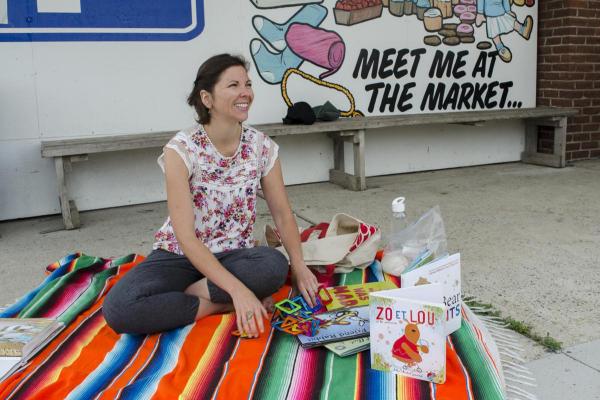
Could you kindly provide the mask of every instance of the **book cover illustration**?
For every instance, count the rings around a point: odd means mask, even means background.
[[[461,269],[460,252],[452,255],[439,258],[427,264],[421,266],[411,271],[401,273],[401,287],[403,288],[435,283],[444,285],[443,302],[447,308],[446,317],[446,334],[450,334],[459,329],[462,321],[461,310]]]
[[[349,285],[345,285],[325,288],[321,287],[318,294],[323,304],[327,309],[329,311],[346,308],[368,306],[369,304],[369,293],[372,292],[396,288],[395,284],[388,281],[382,282],[375,282]]]
[[[361,338],[353,339],[336,342],[323,345],[329,350],[341,357],[344,357],[361,352],[370,348],[370,341],[369,337],[363,337]]]
[[[335,342],[357,338],[369,336],[369,307],[358,307],[356,308],[344,309],[318,314],[317,317],[321,320],[317,334],[313,336],[308,336],[303,334],[297,335],[302,347],[307,348],[323,345],[327,343]]]
[[[54,320],[41,318],[31,319],[0,318],[0,356],[17,357],[21,357],[28,348],[24,348],[51,325],[54,324]]]
[[[436,383],[444,383],[446,358],[445,307],[441,301],[443,289],[441,285],[426,285],[411,288],[382,291],[371,294],[370,316],[371,324],[370,340],[371,344],[371,368],[379,370],[408,376],[419,379]]]

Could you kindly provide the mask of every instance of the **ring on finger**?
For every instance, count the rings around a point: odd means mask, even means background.
[[[248,321],[252,320],[252,319],[254,316],[254,312],[252,311],[246,311],[245,316],[246,316],[246,320]]]

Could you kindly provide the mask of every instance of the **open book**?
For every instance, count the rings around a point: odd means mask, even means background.
[[[444,289],[443,301],[447,308],[446,317],[446,333],[450,334],[459,329],[462,321],[461,312],[461,265],[460,252],[452,255],[446,255],[426,264],[417,267],[401,274],[401,287],[403,288],[433,283],[443,284]]]
[[[329,343],[370,336],[369,335],[369,307],[357,307],[353,308],[341,309],[316,315],[321,321],[317,334],[313,336],[301,334],[297,336],[302,347],[307,348],[319,346]]]
[[[11,374],[21,366],[24,365],[43,348],[51,340],[65,327],[63,323],[52,319],[40,318],[0,318],[0,379],[1,379]]]
[[[443,286],[438,284],[430,284],[420,286],[381,291],[370,294],[370,316],[371,368],[403,375],[440,384],[445,381],[446,349],[446,322],[445,318],[446,308],[443,302]]]

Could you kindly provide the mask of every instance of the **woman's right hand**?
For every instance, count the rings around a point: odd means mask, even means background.
[[[237,326],[239,333],[245,332],[250,337],[257,337],[264,332],[264,318],[268,318],[268,314],[265,308],[259,299],[246,287],[242,285],[231,293],[230,292],[235,310]]]

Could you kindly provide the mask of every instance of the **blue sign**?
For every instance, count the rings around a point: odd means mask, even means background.
[[[203,0],[0,0],[0,42],[32,41],[182,41],[189,40],[199,35],[204,30],[204,9]]]

